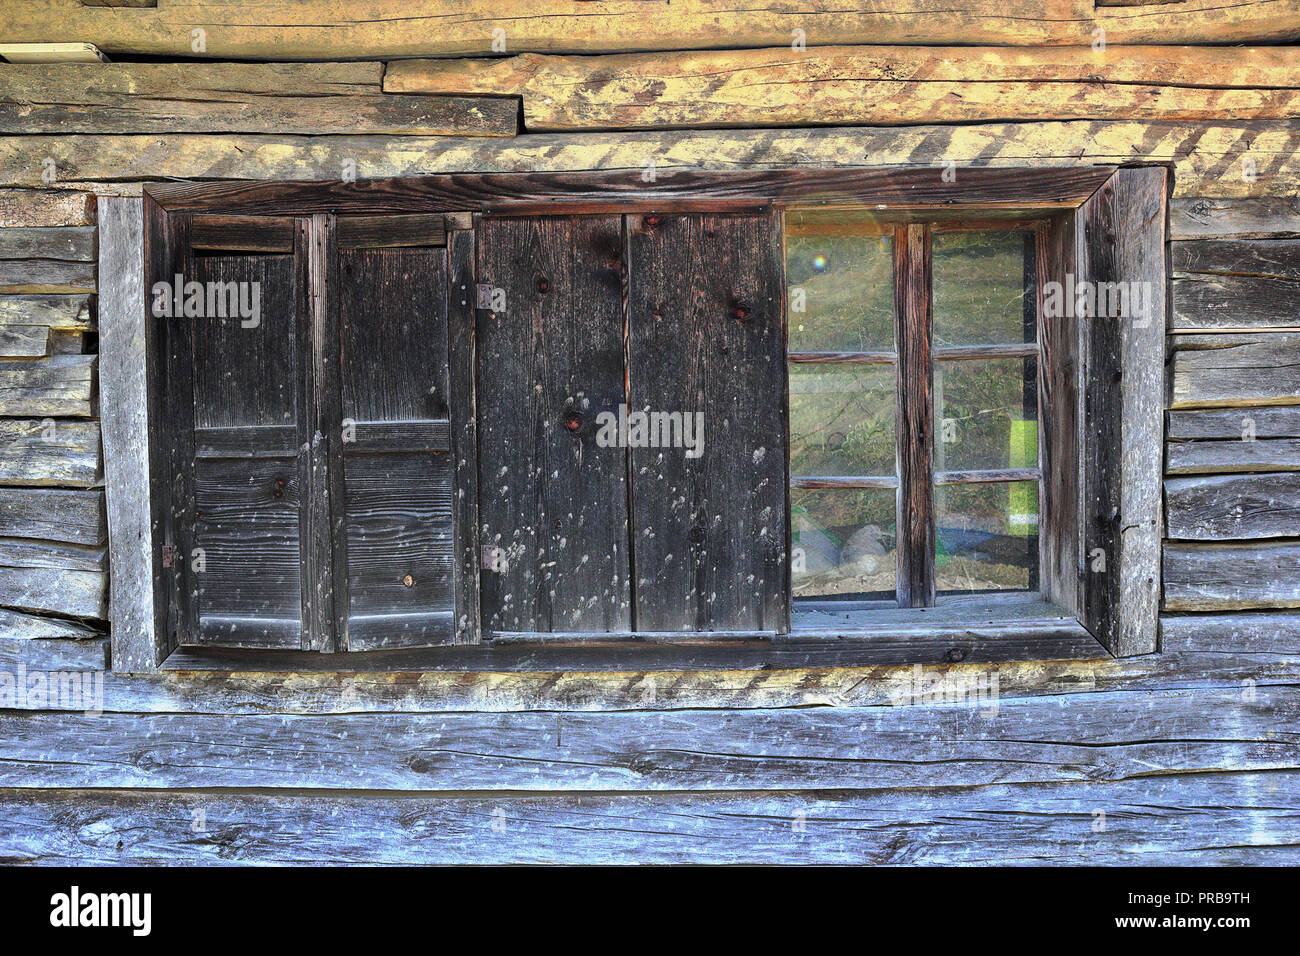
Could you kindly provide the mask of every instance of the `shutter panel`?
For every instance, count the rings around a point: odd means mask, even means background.
[[[788,630],[789,601],[785,314],[779,218],[775,215],[690,214],[628,217],[630,407],[632,411],[703,413],[704,443],[700,457],[688,457],[682,449],[630,448],[630,469],[637,629],[643,631]]]
[[[420,248],[341,248],[337,255],[338,335],[342,426],[333,466],[342,468],[342,507],[333,504],[336,529],[334,562],[347,573],[335,576],[335,612],[346,606],[339,645],[353,651],[443,645],[454,641],[452,489],[453,481],[448,414],[447,309],[447,249],[440,247]],[[346,237],[346,220],[340,220],[340,235]]]
[[[258,300],[258,319],[214,315],[170,318],[173,371],[170,386],[189,398],[191,418],[178,431],[192,433],[177,442],[180,498],[176,499],[178,556],[189,626],[179,628],[179,643],[229,647],[298,648],[302,645],[302,461],[299,454],[302,420],[301,372],[303,335],[299,272],[291,255],[223,255],[190,259],[185,276],[202,284],[205,310],[234,294],[243,306]]]
[[[618,216],[577,216],[568,218],[484,219],[479,227],[478,281],[499,292],[495,307],[479,309],[477,331],[478,375],[480,543],[502,559],[481,572],[482,627],[489,632],[625,632],[631,628],[628,574],[626,460],[624,449],[597,444],[599,414],[615,413],[624,401],[622,219]]]

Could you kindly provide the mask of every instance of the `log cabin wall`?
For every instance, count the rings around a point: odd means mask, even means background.
[[[492,0],[379,4],[184,3],[84,6],[77,0],[26,0],[0,11],[0,219],[0,673],[91,672],[103,681],[99,715],[30,695],[0,709],[0,857],[12,862],[501,861],[1296,863],[1300,833],[1300,311],[1300,4],[1288,0],[1225,7],[1207,0],[1125,6],[1053,0],[1025,19],[1000,0],[875,5],[801,4],[799,12],[716,9],[701,2],[582,5],[540,0],[523,20]],[[1172,172],[1161,652],[1143,657],[913,667],[781,666],[769,670],[479,674],[114,674],[108,667],[108,558],[96,386],[96,197],[140,194],[142,182],[375,178],[443,172],[730,169],[800,167],[945,167],[1163,164]],[[893,707],[900,693],[924,682],[996,681],[997,705],[932,702]]]

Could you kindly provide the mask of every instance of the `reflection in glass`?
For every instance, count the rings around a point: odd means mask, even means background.
[[[892,489],[854,489],[808,490],[795,488],[791,492],[792,548],[792,577],[794,597],[871,598],[893,598],[896,593],[896,492]]]
[[[1035,467],[1037,463],[1037,405],[1036,358],[1006,358],[934,362],[935,472]]]
[[[936,486],[936,593],[964,593],[990,591],[1037,590],[1038,584],[1038,487],[1036,481]]]
[[[894,474],[896,453],[895,426],[896,371],[895,366],[795,364],[790,369],[791,474],[798,476],[869,476]]]
[[[932,237],[933,301],[933,335],[935,347],[973,345],[1033,343],[1036,339],[1036,306],[1033,233],[1020,231],[936,233]]]
[[[894,348],[893,240],[888,236],[852,235],[852,224],[820,224],[807,229],[824,234],[808,235],[792,234],[786,236],[787,283],[789,291],[789,347],[791,351],[888,351]],[[837,230],[851,234],[833,234]]]

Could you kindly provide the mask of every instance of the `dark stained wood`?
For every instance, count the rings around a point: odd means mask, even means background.
[[[1042,477],[1041,468],[1026,468],[991,469],[964,471],[953,471],[935,472],[933,476],[934,484],[940,485],[1032,481],[1039,481]]]
[[[1182,273],[1285,278],[1300,281],[1300,239],[1236,240],[1209,239],[1193,241],[1176,241],[1170,243],[1170,262],[1173,273]]]
[[[362,249],[439,246],[446,246],[446,233],[443,216],[439,214],[364,216],[345,216],[338,219],[339,243],[341,249]]]
[[[895,233],[895,338],[899,352],[899,383],[896,412],[900,476],[898,506],[898,560],[897,597],[900,607],[929,607],[935,602],[934,560],[935,548],[933,473],[933,396],[930,233],[922,224],[901,225]]]
[[[1114,170],[1104,166],[1025,169],[963,168],[958,192],[944,178],[942,165],[929,168],[803,170],[703,171],[663,170],[651,184],[625,172],[585,173],[502,173],[443,175],[369,180],[355,183],[321,182],[188,184],[180,183],[149,185],[146,190],[166,208],[210,213],[290,215],[324,211],[361,214],[472,211],[507,202],[553,203],[560,202],[609,203],[614,200],[646,207],[663,207],[665,202],[729,201],[754,206],[815,200],[828,203],[884,205],[900,208],[946,207],[955,215],[967,206],[972,214],[980,208],[1078,207]]]
[[[835,476],[802,476],[790,478],[791,488],[812,489],[857,488],[899,488],[899,480],[897,476],[857,476],[853,477]]]
[[[213,215],[199,214],[191,218],[191,245],[196,250],[278,253],[287,254],[294,252],[295,218],[287,216]]]
[[[1165,481],[1167,536],[1172,539],[1215,541],[1295,536],[1300,529],[1300,474],[1279,473],[1258,475],[1218,475],[1172,478]],[[1299,460],[1291,467],[1300,468]]]
[[[630,629],[627,466],[625,448],[599,446],[599,415],[617,413],[625,400],[622,292],[622,218],[606,216],[540,219],[485,219],[480,222],[477,282],[504,293],[504,310],[479,308],[476,339],[481,547],[502,549],[505,569],[481,568],[483,631],[618,631]]]
[[[794,364],[892,364],[897,362],[897,353],[892,351],[862,351],[848,352],[805,351],[801,352],[788,352],[787,361]]]
[[[684,448],[632,448],[629,455],[637,631],[788,630],[789,605],[787,431],[784,290],[779,217],[772,215],[733,216],[707,214],[628,217],[628,378],[632,411],[677,411],[704,416],[700,457],[688,457]]]
[[[479,592],[480,572],[477,414],[475,373],[476,365],[476,309],[475,236],[472,231],[456,230],[448,235],[448,262],[447,321],[449,384],[448,391],[451,449],[454,472],[453,525],[455,573],[455,641],[459,644],[477,643],[480,637],[480,611]]]

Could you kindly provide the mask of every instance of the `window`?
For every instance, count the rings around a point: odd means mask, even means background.
[[[1039,591],[1039,422],[1037,280],[1037,222],[890,224],[865,211],[795,210],[786,215],[786,271],[791,290],[789,330],[793,590],[797,601],[875,600],[906,607],[928,607],[947,595]]]
[[[143,203],[107,203],[101,245],[105,283],[103,385],[114,589],[114,655],[119,669],[569,669],[803,666],[1070,657],[1154,650],[1163,321],[1163,170],[965,170],[958,188],[931,170],[681,174],[654,185],[613,174],[436,177],[368,184],[150,185]],[[1060,310],[1062,289],[1136,281],[1159,291],[1145,318]]]

